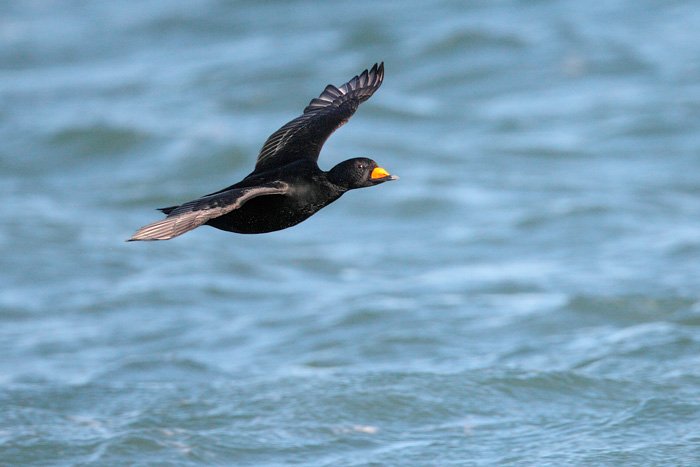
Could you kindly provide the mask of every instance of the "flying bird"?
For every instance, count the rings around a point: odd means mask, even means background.
[[[244,234],[263,233],[285,229],[302,222],[352,189],[374,186],[398,178],[379,166],[375,161],[363,157],[350,159],[340,163],[328,171],[321,170],[317,163],[322,146],[331,134],[350,119],[360,104],[370,98],[382,83],[384,75],[383,61],[340,86],[328,85],[318,98],[313,99],[301,115],[283,126],[269,137],[260,151],[254,170],[240,182],[218,191],[180,205],[158,209],[168,216],[141,228],[127,241],[146,241],[171,239],[203,225],[207,225],[226,231]]]

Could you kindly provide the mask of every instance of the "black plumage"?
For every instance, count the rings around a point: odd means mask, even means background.
[[[389,174],[369,158],[354,158],[342,162],[326,172],[318,167],[317,162],[322,146],[330,135],[349,120],[359,105],[370,97],[382,84],[384,73],[383,62],[362,73],[339,87],[328,85],[318,98],[313,99],[301,115],[285,125],[270,136],[261,149],[253,172],[239,182],[222,190],[180,205],[160,209],[167,217],[139,229],[128,241],[170,239],[202,225],[209,225],[222,230],[246,234],[276,231],[298,224],[337,199],[348,190],[371,186],[399,178]]]

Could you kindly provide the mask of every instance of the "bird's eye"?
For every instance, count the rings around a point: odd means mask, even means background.
[[[363,164],[359,164],[359,167],[358,165],[359,170],[364,170],[364,166]]]

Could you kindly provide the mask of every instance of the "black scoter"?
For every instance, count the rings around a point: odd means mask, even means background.
[[[253,172],[236,184],[184,204],[160,209],[168,217],[139,229],[128,241],[146,241],[171,239],[202,225],[209,225],[222,230],[244,234],[263,233],[285,229],[303,221],[340,197],[348,190],[372,186],[399,178],[390,174],[373,160],[366,158],[353,158],[340,163],[327,172],[320,169],[317,162],[323,144],[333,132],[348,121],[359,105],[370,97],[381,86],[384,75],[384,67],[382,62],[339,87],[328,85],[318,98],[313,99],[301,115],[288,123],[270,136],[261,149]]]

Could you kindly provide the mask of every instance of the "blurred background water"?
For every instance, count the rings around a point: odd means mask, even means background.
[[[78,1],[24,0],[0,4],[0,464],[10,466],[144,465],[173,466],[248,465],[696,466],[700,460],[700,40],[700,1],[323,1]],[[370,156],[402,180],[351,193],[298,226],[273,234],[242,236],[203,227],[169,242],[123,243],[135,229],[160,217],[154,208],[176,204],[227,186],[248,174],[266,137],[295,116],[330,83],[339,85],[379,60],[386,63],[385,85],[326,144],[319,163],[325,170],[348,157]]]

